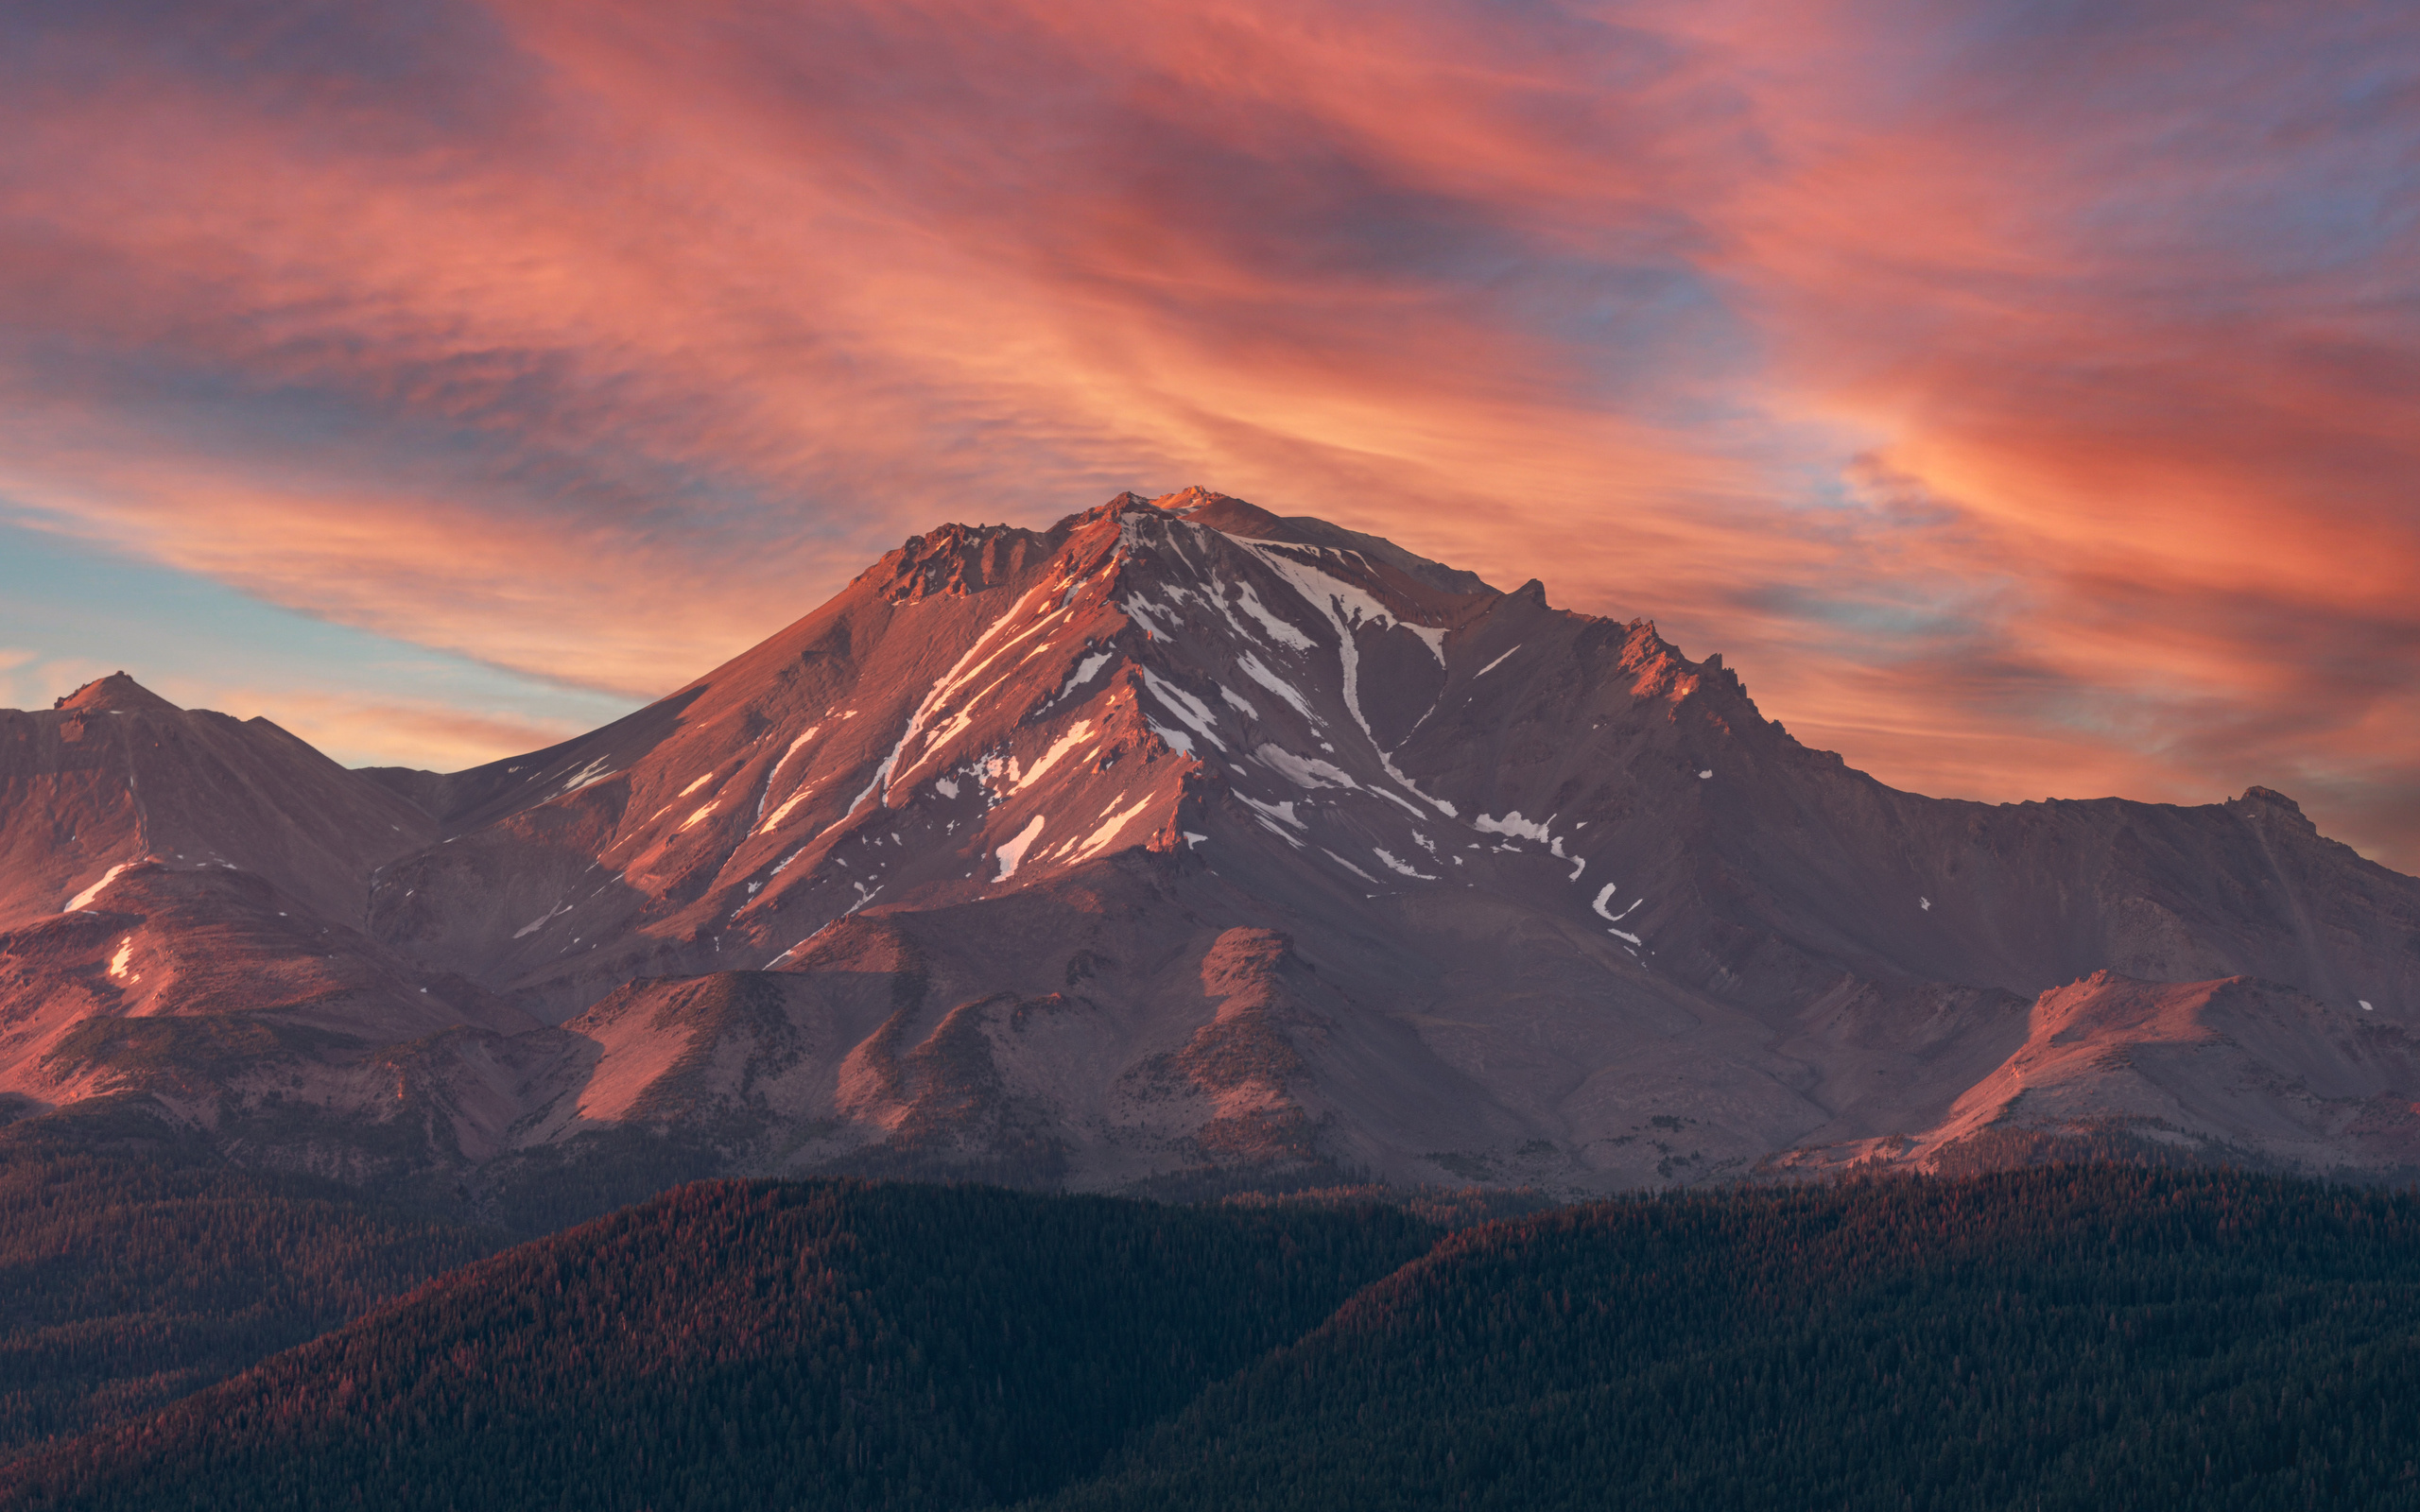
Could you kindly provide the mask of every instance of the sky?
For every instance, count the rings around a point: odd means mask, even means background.
[[[1990,800],[2115,795],[2189,804],[2272,785],[2370,857],[2420,872],[2420,9],[2400,2],[1692,0],[1688,3],[1012,3],[31,0],[0,9],[0,703],[33,708],[120,666],[178,702],[273,718],[344,761],[453,768],[559,740],[678,685],[810,610],[901,538],[949,521],[1041,525],[1130,488],[1149,496],[1194,484],[1372,532],[1576,610],[1652,620],[1692,658],[1720,651],[1770,717],[1897,787]]]

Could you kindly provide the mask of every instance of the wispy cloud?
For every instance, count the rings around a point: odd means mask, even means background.
[[[204,695],[209,705],[242,718],[267,717],[346,765],[401,765],[440,771],[456,770],[515,753],[540,748],[582,732],[571,722],[490,716],[435,705],[348,697],[285,688],[226,687]]]
[[[1205,482],[1289,511],[1320,512],[1594,610],[1651,613],[1693,651],[1725,649],[1771,713],[1893,782],[1991,799],[2114,790],[2200,801],[2256,781],[2302,791],[2334,831],[2407,867],[2420,865],[2420,519],[2412,403],[2420,394],[2420,21],[2394,7],[2160,2],[2097,9],[1867,3],[1238,5],[1190,9],[1076,3],[661,7],[455,2],[376,13],[233,4],[50,8],[0,37],[0,482],[50,527],[234,584],[267,600],[547,678],[639,696],[673,685],[807,610],[898,536],[947,518],[1043,521],[1119,489]]]

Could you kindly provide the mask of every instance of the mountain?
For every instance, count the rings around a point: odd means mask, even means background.
[[[0,1468],[0,1506],[17,1509],[287,1507],[878,1508],[1782,1507],[2056,1509],[2410,1505],[2420,1402],[2408,1388],[2420,1331],[2420,1199],[2283,1178],[2106,1166],[1617,1198],[1443,1235],[1394,1209],[1200,1205],[883,1183],[703,1183],[453,1272],[351,1324],[166,1408]]]
[[[249,807],[188,801],[203,839],[162,856],[157,834],[123,825],[51,861],[47,907],[0,941],[10,981],[51,1026],[23,1043],[11,1087],[29,1112],[101,1090],[142,1091],[262,1162],[425,1181],[509,1209],[595,1187],[596,1206],[717,1172],[968,1176],[1026,1185],[1165,1193],[1374,1180],[1531,1187],[1565,1194],[1850,1166],[1958,1167],[2064,1141],[2320,1171],[2394,1175],[2412,1165],[2420,885],[2326,839],[2284,797],[2255,789],[2199,808],[2115,799],[2005,805],[1899,793],[1766,721],[1720,657],[1690,661],[1642,620],[1624,624],[1554,609],[1537,581],[1509,593],[1373,538],[1202,490],[1119,497],[1045,530],[945,525],[890,552],[826,605],[734,661],[615,724],[550,748],[457,774],[309,767],[299,861],[235,850]],[[118,974],[204,928],[156,889],[201,885],[233,968],[162,1011]],[[42,816],[16,794],[95,765],[61,733],[11,758],[10,847],[34,846]],[[185,766],[142,778],[233,793],[202,774],[268,762],[273,737],[182,751]],[[95,815],[131,799],[79,774]],[[216,716],[148,711],[228,735]]]

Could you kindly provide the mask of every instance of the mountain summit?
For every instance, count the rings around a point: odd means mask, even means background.
[[[1932,1165],[2014,1160],[2057,1142],[2386,1173],[2414,1162],[2420,1074],[2407,1032],[2420,1007],[2420,885],[2327,840],[2274,792],[2198,809],[2102,799],[1991,806],[1894,792],[1766,721],[1719,656],[1692,662],[1644,623],[1556,610],[1534,580],[1509,593],[1383,541],[1197,489],[1150,501],[1127,493],[1043,531],[954,524],[905,541],[814,613],[665,699],[573,742],[457,774],[311,767],[304,852],[361,868],[357,892],[235,855],[252,798],[228,799],[219,876],[251,867],[404,987],[452,983],[441,1033],[399,1045],[376,1014],[318,1005],[321,1041],[279,1037],[302,1009],[227,991],[177,1010],[251,1024],[255,1054],[130,1061],[108,1034],[63,1024],[0,1074],[31,1111],[106,1087],[168,1093],[198,1126],[347,1168],[481,1173],[588,1158],[657,1169],[953,1173],[1045,1185],[1167,1191],[1342,1179],[1522,1184],[1577,1193],[1856,1161]],[[78,983],[79,1025],[138,1011],[93,954],[120,934],[145,951],[166,924],[61,925],[60,907],[159,844],[124,826],[42,854],[0,943],[29,990]],[[70,719],[216,725],[157,701],[122,713],[12,713],[7,844],[23,855],[46,791],[104,811],[113,791],[62,731]],[[239,756],[198,742],[152,782],[200,784]],[[239,748],[261,762],[300,743],[264,730]],[[81,952],[40,942],[81,927],[98,941]]]

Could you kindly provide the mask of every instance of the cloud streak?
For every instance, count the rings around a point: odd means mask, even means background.
[[[1721,647],[1792,730],[1908,786],[1992,799],[2111,791],[2199,801],[2258,781],[2303,793],[2331,830],[2406,868],[2420,866],[2420,539],[2411,406],[2420,390],[2420,21],[2380,6],[1945,7],[1889,4],[903,5],[657,8],[456,2],[359,15],[302,5],[75,8],[8,25],[0,230],[0,484],[42,523],[343,623],[622,696],[660,693],[814,606],[886,544],[943,519],[1043,521],[1115,490],[1205,482],[1287,511],[1318,512],[1596,611],[1651,614],[1695,652]]]

